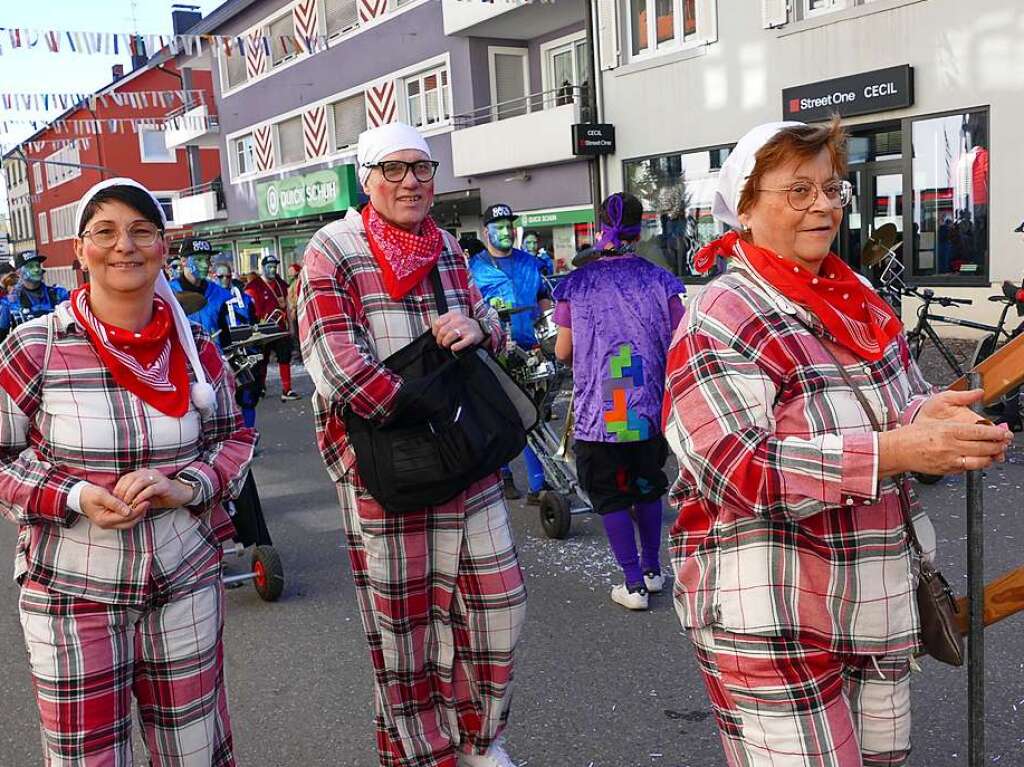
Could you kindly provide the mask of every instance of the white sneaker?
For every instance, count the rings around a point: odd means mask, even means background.
[[[648,609],[648,595],[645,587],[637,591],[630,592],[625,584],[620,584],[613,587],[611,591],[611,600],[630,610],[635,610],[639,611]]]
[[[483,755],[460,753],[458,756],[458,763],[459,767],[517,767],[499,742],[495,742],[490,748],[487,753]]]
[[[659,593],[663,591],[665,582],[665,578],[660,572],[652,575],[645,574],[644,579],[645,587],[649,593]]]

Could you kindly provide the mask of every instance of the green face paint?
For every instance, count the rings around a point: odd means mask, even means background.
[[[197,280],[201,280],[206,279],[209,273],[210,263],[210,259],[208,255],[194,254],[187,259],[187,268]]]
[[[529,253],[533,255],[537,254],[539,250],[538,238],[532,234],[528,234],[523,241],[523,248]]]
[[[487,225],[487,233],[490,244],[495,248],[502,251],[509,251],[513,247],[514,237],[514,228],[511,220],[504,219],[493,222]]]
[[[43,278],[44,270],[41,261],[30,261],[24,264],[21,270],[21,276],[25,282],[34,283],[40,283]]]

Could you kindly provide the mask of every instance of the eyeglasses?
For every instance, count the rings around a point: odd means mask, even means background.
[[[853,194],[853,184],[847,180],[831,180],[821,185],[808,181],[798,181],[785,188],[759,188],[755,191],[786,193],[788,203],[793,210],[800,212],[810,209],[818,199],[819,188],[834,209],[844,208],[851,201]]]
[[[137,222],[130,225],[125,232],[135,245],[142,247],[152,246],[162,234],[162,230],[153,224],[146,222]],[[108,224],[101,224],[91,230],[84,231],[80,234],[81,238],[89,237],[97,247],[110,248],[115,246],[122,230],[115,226]]]
[[[434,178],[439,162],[422,160],[411,162],[393,160],[379,163],[364,163],[362,167],[371,168],[379,168],[385,180],[394,183],[403,182],[410,169],[417,181],[424,183],[428,182]]]

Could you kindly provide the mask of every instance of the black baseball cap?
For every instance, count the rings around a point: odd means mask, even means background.
[[[179,256],[184,258],[196,254],[201,255],[212,256],[221,252],[217,249],[215,249],[207,239],[189,237],[183,240],[179,250]]]
[[[276,255],[272,254],[267,254],[261,258],[260,263],[262,267],[269,263],[273,263],[280,264],[280,259]]]
[[[26,252],[16,254],[14,258],[14,268],[19,269],[29,262],[36,261],[40,262],[45,260],[46,256],[36,251],[24,251]]]
[[[483,217],[484,225],[500,220],[514,220],[518,217],[515,216],[511,207],[506,204],[500,203],[489,206],[484,212]]]

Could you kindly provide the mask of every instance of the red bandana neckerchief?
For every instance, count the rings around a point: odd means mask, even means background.
[[[186,359],[177,336],[173,314],[165,302],[158,297],[154,298],[153,316],[149,323],[137,333],[105,323],[93,315],[89,302],[89,284],[71,292],[71,306],[78,325],[85,331],[101,360],[112,376],[115,382],[161,412],[172,417],[180,418],[187,412],[189,404],[189,380]]]
[[[739,256],[763,279],[789,299],[807,309],[819,319],[828,333],[837,343],[866,361],[878,361],[888,345],[902,330],[902,324],[889,305],[861,280],[853,270],[833,252],[824,258],[818,276],[771,251],[741,240],[734,230],[704,247],[695,255],[694,266],[699,273],[709,271],[718,256],[729,258]]]
[[[396,301],[400,300],[427,275],[437,262],[443,247],[443,239],[441,231],[429,216],[422,222],[419,236],[384,221],[369,203],[363,209],[362,216],[371,252],[381,270],[385,287],[391,298]]]

